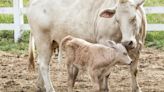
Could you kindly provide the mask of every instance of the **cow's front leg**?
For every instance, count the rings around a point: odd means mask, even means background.
[[[132,79],[132,92],[142,92],[137,81],[137,76],[138,68],[137,70],[138,60],[134,60],[130,66],[130,68]]]
[[[44,82],[39,68],[38,69],[38,76],[37,83],[36,87],[37,85],[36,92],[46,92],[46,90],[44,86]]]
[[[44,81],[44,87],[46,88],[46,92],[55,92],[50,78],[49,64],[51,55],[49,54],[51,53],[46,52],[46,53],[39,55],[38,54],[39,61],[38,59],[39,69],[40,71],[43,79]]]

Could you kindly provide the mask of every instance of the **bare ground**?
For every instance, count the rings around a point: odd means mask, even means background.
[[[18,55],[4,52],[0,51],[0,92],[35,92],[35,86],[37,79],[37,67],[35,72],[31,73],[28,72],[27,67],[27,55]],[[164,92],[164,52],[150,48],[148,48],[143,50],[139,61],[139,68],[138,77],[137,79],[141,88],[143,92]],[[110,92],[130,92],[131,90],[131,76],[129,70],[129,66],[115,66],[112,70],[112,72],[109,79],[109,84]],[[51,67],[51,78],[53,82],[54,88],[55,88],[57,92],[67,92],[67,72],[65,62],[61,62],[59,65],[59,63],[55,61],[55,57],[52,58]],[[92,85],[88,76],[86,72],[80,72],[76,83],[74,88],[76,92],[90,92]]]

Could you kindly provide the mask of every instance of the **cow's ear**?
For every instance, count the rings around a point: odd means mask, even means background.
[[[143,5],[145,1],[146,0],[135,0],[137,10],[141,5]]]
[[[100,13],[100,17],[108,18],[112,18],[114,15],[116,11],[115,9],[106,9],[104,10]]]

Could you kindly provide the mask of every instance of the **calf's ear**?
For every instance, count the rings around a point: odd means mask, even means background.
[[[109,47],[116,48],[116,43],[114,41],[110,40],[107,41]]]
[[[116,9],[114,8],[110,8],[112,9],[107,9],[103,10],[100,14],[100,17],[108,18],[112,18],[114,15],[116,11]]]

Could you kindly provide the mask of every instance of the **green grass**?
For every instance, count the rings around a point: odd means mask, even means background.
[[[13,5],[13,0],[0,0],[0,7],[12,7]]]
[[[156,23],[160,24],[164,24],[164,14],[150,14],[148,15],[147,16],[147,20],[149,24],[158,24]]]
[[[13,0],[0,0],[0,7],[12,7],[13,5]],[[28,6],[29,2],[29,0],[23,0],[23,3],[24,7]]]
[[[24,16],[24,23],[28,23],[28,21],[27,16]]]
[[[29,5],[29,0],[23,0],[23,3],[25,7]]]
[[[27,53],[28,48],[28,44],[29,32],[24,32],[22,36],[21,42],[19,43],[14,43],[14,38],[13,40],[14,37],[13,36],[14,32],[12,31],[7,31],[3,30],[5,31],[0,31],[0,50],[3,51],[14,53],[23,54],[23,53]]]
[[[146,46],[150,47],[154,47],[158,49],[164,50],[164,31],[159,31],[161,32],[149,32],[147,33],[146,42]]]
[[[9,14],[0,14],[0,23],[14,23],[13,15]]]
[[[0,14],[0,23],[14,23],[14,19],[12,14]],[[24,16],[24,23],[28,23],[28,21],[27,16]]]
[[[145,0],[145,2],[144,6],[164,6],[164,0]]]

